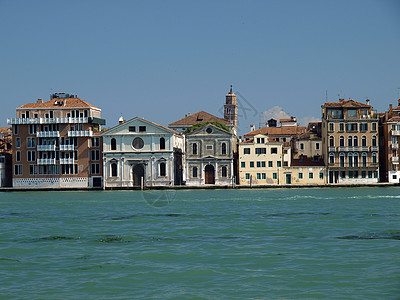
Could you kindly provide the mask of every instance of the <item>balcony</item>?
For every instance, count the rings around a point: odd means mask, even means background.
[[[56,149],[56,145],[37,145],[37,151],[55,151]]]
[[[52,165],[56,164],[56,160],[54,159],[37,159],[37,164],[40,165]]]
[[[371,149],[372,152],[378,152],[379,148],[378,146],[372,146]]]
[[[400,136],[400,130],[391,130],[391,135],[394,136]]]
[[[399,149],[399,144],[397,143],[393,143],[395,144],[391,144],[391,148],[394,149]]]
[[[37,137],[58,137],[60,136],[59,131],[38,131],[36,134]]]
[[[334,147],[330,146],[328,149],[329,152],[336,152],[336,147]]]
[[[74,164],[74,159],[72,158],[60,158],[60,164]]]
[[[74,149],[74,145],[60,145],[59,148],[60,151],[73,151]]]
[[[394,163],[398,164],[399,162],[399,157],[392,157],[392,163]]]
[[[91,137],[93,135],[93,131],[68,131],[68,137]]]
[[[84,117],[73,118],[69,117],[71,118],[15,118],[7,119],[7,123],[10,125],[31,124],[49,124],[68,123],[88,123],[90,118]]]

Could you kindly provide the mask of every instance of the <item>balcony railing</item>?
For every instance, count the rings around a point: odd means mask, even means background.
[[[52,165],[56,164],[56,159],[37,159],[37,164],[40,165]]]
[[[58,137],[60,136],[59,131],[38,131],[36,134],[37,137]]]
[[[74,164],[74,159],[72,158],[60,158],[60,164]]]
[[[379,147],[377,146],[372,146],[371,149],[372,152],[377,152],[379,149]]]
[[[37,151],[55,151],[56,149],[56,145],[37,145]]]
[[[69,117],[70,118],[64,117],[66,118],[13,118],[7,119],[7,123],[10,125],[29,124],[48,124],[67,123],[87,123],[89,122],[89,118],[85,117],[79,117],[75,118]]]
[[[393,157],[392,158],[392,162],[397,162],[398,164],[399,160],[399,157],[395,157],[397,156]]]
[[[91,137],[93,135],[93,131],[89,131],[91,130],[87,131],[68,131],[68,137]]]
[[[74,150],[74,145],[60,145],[59,148],[60,151],[70,151]]]
[[[369,151],[369,147],[367,146],[351,146],[353,147],[347,146],[343,146],[339,147],[339,152],[367,152]]]
[[[400,136],[400,131],[398,130],[391,130],[391,135],[394,136]]]
[[[328,150],[330,152],[336,152],[336,147],[334,147],[330,146]]]
[[[391,148],[394,149],[398,149],[399,148],[399,144],[397,143],[393,143],[395,144],[391,144]]]

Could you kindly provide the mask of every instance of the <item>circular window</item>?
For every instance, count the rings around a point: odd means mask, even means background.
[[[136,137],[133,141],[132,144],[133,148],[138,149],[138,150],[143,148],[144,144],[144,142],[140,137]]]
[[[206,132],[210,134],[211,132],[212,134],[212,129],[210,127],[206,129]]]

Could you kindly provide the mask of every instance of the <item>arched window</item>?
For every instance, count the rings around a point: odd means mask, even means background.
[[[358,147],[358,138],[359,137],[355,136],[353,138],[353,145],[354,147]]]
[[[330,147],[334,147],[334,138],[335,137],[331,136],[329,138],[329,145]]]
[[[113,138],[111,140],[111,150],[116,150],[116,140],[117,139]]]
[[[161,137],[160,140],[160,150],[165,150],[165,138]]]
[[[353,153],[349,153],[348,156],[348,165],[349,167],[353,167]]]
[[[348,136],[348,147],[352,147],[353,145],[352,140],[353,142],[352,136]]]
[[[372,146],[375,147],[377,146],[377,140],[376,136],[373,136],[372,139]]]
[[[197,167],[193,167],[192,172],[192,177],[197,178],[198,176],[198,168]]]
[[[378,153],[374,152],[372,154],[372,163],[375,164],[377,163],[377,154]]]
[[[367,153],[363,152],[365,153],[362,153],[362,167],[366,167],[367,165]]]
[[[345,145],[345,140],[343,136],[340,136],[340,147],[344,147]]]
[[[345,154],[344,153],[340,153],[339,158],[340,156],[340,167],[344,167],[345,165]]]
[[[367,140],[366,136],[362,136],[362,141],[361,142],[363,147],[366,147],[367,145]]]
[[[329,153],[329,164],[334,164],[335,156],[335,154],[333,153]]]
[[[166,176],[166,166],[165,162],[161,162],[159,165],[160,171],[160,176]]]
[[[222,155],[226,155],[227,153],[226,147],[226,143],[222,143],[221,147]]]
[[[197,155],[197,151],[198,153],[197,149],[197,145],[198,144],[194,143],[192,145],[192,153],[193,155]]]
[[[112,163],[111,166],[111,175],[112,177],[116,177],[118,176],[117,163]]]
[[[359,158],[359,154],[357,153],[353,153],[353,157],[354,167],[358,167]]]
[[[227,177],[227,167],[226,166],[222,166],[221,173],[222,173],[222,177]]]

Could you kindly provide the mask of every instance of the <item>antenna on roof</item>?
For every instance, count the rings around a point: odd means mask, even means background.
[[[325,102],[328,102],[328,92],[326,89]]]

